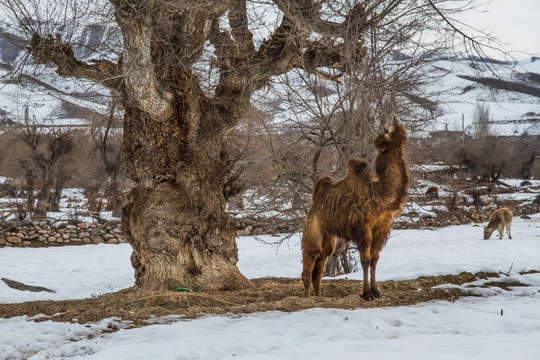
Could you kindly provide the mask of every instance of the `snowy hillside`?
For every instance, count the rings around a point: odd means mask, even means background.
[[[484,62],[477,58],[459,61],[454,58],[440,60],[430,66],[433,72],[445,75],[442,81],[436,84],[437,90],[444,92],[440,100],[445,113],[434,126],[432,130],[462,130],[462,115],[463,113],[465,129],[471,125],[474,110],[477,103],[482,100],[489,108],[495,135],[520,135],[526,132],[530,135],[540,135],[540,58],[534,57],[517,62],[504,62],[490,61]]]
[[[0,124],[24,123],[24,110],[27,105],[30,122],[51,125],[88,125],[90,121],[98,121],[106,115],[109,92],[100,85],[82,80],[65,79],[55,75],[55,66],[40,66],[36,67],[31,57],[27,57],[24,50],[26,43],[13,29],[0,26]],[[81,29],[79,36],[74,42],[80,45],[74,47],[74,52],[79,59],[84,60],[97,57],[89,49],[93,48],[95,43],[105,36],[103,28],[95,26],[86,26]],[[105,56],[112,55],[105,52]]]
[[[427,66],[426,74],[446,75],[426,92],[443,94],[439,98],[444,114],[426,131],[441,130],[462,130],[462,113],[465,127],[471,126],[473,112],[477,102],[482,101],[488,105],[494,124],[493,129],[496,135],[520,135],[524,132],[534,135],[540,133],[540,58],[535,57],[514,62],[487,60],[472,57],[460,59],[450,55],[441,54],[439,60]],[[86,82],[59,78],[54,73],[55,67],[41,67],[37,71],[30,60],[24,68],[20,81],[9,76],[9,72],[24,55],[24,42],[14,31],[6,28],[0,28],[0,122],[23,122],[23,107],[28,104],[30,116],[38,122],[50,121],[56,124],[88,124],[91,117],[95,121],[106,114],[108,92],[100,86]],[[87,60],[94,57],[88,50],[96,40],[104,36],[104,30],[97,26],[86,26],[80,32],[80,38],[76,42],[83,45],[75,48],[76,55]],[[280,111],[287,111],[287,106],[283,106]],[[115,54],[106,54],[113,58]]]

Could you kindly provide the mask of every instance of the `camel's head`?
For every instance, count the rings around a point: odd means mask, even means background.
[[[486,240],[490,238],[495,229],[494,229],[490,227],[485,227],[484,230],[484,240]]]
[[[404,153],[407,142],[407,135],[404,127],[399,118],[396,114],[392,114],[387,120],[381,134],[377,136],[374,142],[374,145],[377,150],[384,153],[390,151]]]

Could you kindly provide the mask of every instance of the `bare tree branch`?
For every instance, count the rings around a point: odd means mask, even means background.
[[[95,81],[111,89],[119,89],[121,85],[121,81],[120,72],[117,64],[107,60],[92,60],[92,65],[77,59],[70,45],[63,42],[59,34],[53,38],[51,34],[47,37],[42,37],[35,32],[31,39],[29,49],[36,60],[38,64],[54,63],[58,67],[57,72],[61,77],[71,77],[82,78]]]
[[[239,51],[243,56],[250,57],[255,54],[255,47],[253,43],[253,35],[249,29],[246,5],[246,1],[241,0],[237,0],[229,9],[228,15],[229,23],[232,29],[231,33],[238,44]]]

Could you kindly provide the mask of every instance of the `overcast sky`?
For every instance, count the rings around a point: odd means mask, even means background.
[[[524,57],[530,55],[535,55],[540,56],[540,0],[493,0],[490,3],[480,7],[479,10],[487,10],[487,12],[471,12],[463,17],[464,22],[475,27],[485,31],[496,37],[501,41],[506,44],[506,49],[513,51],[525,52],[521,54],[513,54],[517,57]]]

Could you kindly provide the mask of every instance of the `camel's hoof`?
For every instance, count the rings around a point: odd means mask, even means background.
[[[373,301],[375,298],[371,291],[364,291],[361,296],[361,297],[367,301]]]
[[[372,289],[371,291],[374,297],[377,298],[381,298],[381,295],[379,291],[377,290],[379,289]]]

